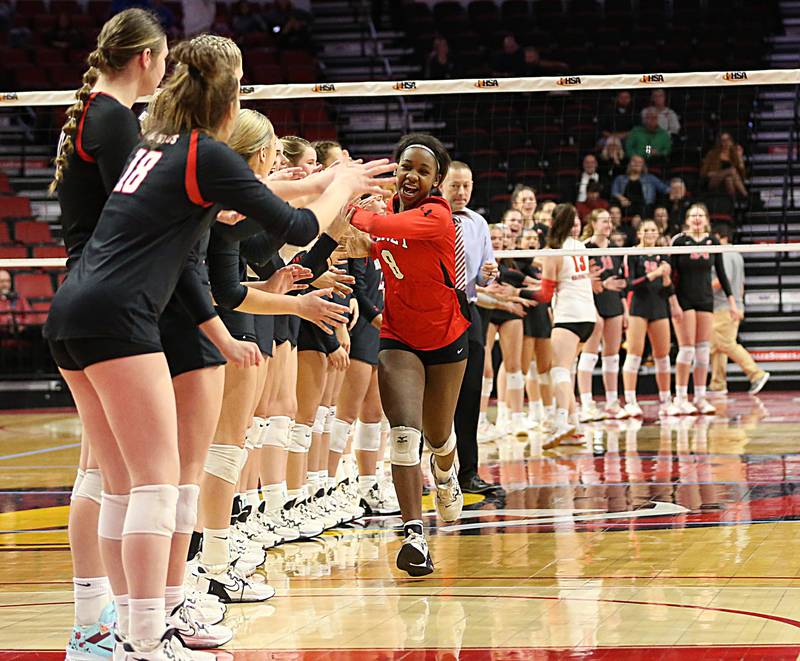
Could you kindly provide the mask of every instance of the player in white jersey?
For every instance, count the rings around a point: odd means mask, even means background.
[[[557,404],[555,430],[544,445],[545,449],[552,447],[574,432],[574,425],[570,424],[570,413],[575,412],[575,400],[571,371],[581,344],[589,338],[595,325],[596,313],[591,282],[590,260],[588,255],[556,257],[542,256],[543,276],[541,288],[535,298],[541,302],[552,302],[554,325],[551,336],[553,359],[550,377]],[[585,250],[585,246],[577,240],[581,227],[575,208],[570,204],[561,204],[555,208],[546,244],[550,248]]]

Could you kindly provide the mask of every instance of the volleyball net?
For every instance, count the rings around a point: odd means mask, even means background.
[[[407,131],[432,133],[444,142],[453,157],[470,165],[475,183],[470,206],[492,223],[501,222],[518,186],[533,188],[538,202],[576,202],[582,217],[596,207],[610,206],[615,223],[626,233],[626,246],[634,243],[639,221],[654,217],[669,235],[679,231],[689,202],[702,202],[708,207],[712,223],[726,223],[738,233],[737,244],[719,249],[745,253],[748,269],[748,306],[755,310],[784,312],[800,309],[800,212],[796,212],[795,177],[797,158],[799,69],[549,76],[530,78],[475,78],[451,80],[394,80],[263,85],[246,77],[241,90],[242,104],[267,114],[279,135],[299,135],[310,140],[338,140],[355,159],[391,156],[395,142]],[[58,203],[45,195],[65,108],[74,101],[73,91],[8,91],[0,96],[0,265],[13,272],[14,288],[40,309],[40,323],[63,273]],[[609,254],[635,254],[636,248],[608,248]],[[658,247],[647,252],[687,252],[691,249]],[[534,256],[535,251],[500,253],[501,256]],[[714,151],[723,135],[731,150]],[[638,177],[644,185],[627,186]],[[246,66],[252,77],[259,67]]]

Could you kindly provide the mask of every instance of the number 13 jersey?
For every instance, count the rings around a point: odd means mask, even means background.
[[[587,255],[563,256],[552,306],[555,324],[571,322],[596,322],[596,313],[590,273],[590,256],[587,250]],[[585,246],[579,241],[570,237],[565,240],[561,248],[571,250],[586,250]]]
[[[355,227],[371,234],[373,238],[373,255],[380,261],[385,283],[385,301],[381,337],[396,340],[416,350],[427,351],[445,347],[460,337],[470,324],[463,312],[462,303],[466,302],[465,294],[456,289],[456,232],[452,213],[448,203],[441,197],[432,196],[426,199],[417,207],[397,213],[390,213],[384,216],[360,209],[355,212],[351,222]],[[392,202],[397,209],[398,201],[396,197]]]

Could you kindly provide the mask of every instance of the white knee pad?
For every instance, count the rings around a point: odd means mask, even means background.
[[[89,499],[99,505],[101,504],[102,486],[102,479],[100,469],[86,469],[84,476],[78,487],[74,497],[80,497]]]
[[[178,498],[176,510],[176,517],[175,534],[191,534],[194,530],[198,514],[198,501],[200,490],[199,485],[191,484],[184,484],[178,486]]]
[[[569,369],[562,367],[553,367],[550,371],[550,377],[552,385],[556,386],[561,383],[572,383],[572,376]]]
[[[122,535],[139,534],[149,534],[170,537],[174,534],[176,527],[176,514],[179,491],[176,486],[163,484],[155,484],[131,488],[130,499]]]
[[[639,374],[638,373],[641,363],[642,357],[629,353],[626,356],[625,361],[623,365],[623,372],[635,374]]]
[[[129,494],[120,495],[108,494],[104,492],[101,499],[100,512],[98,522],[98,536],[108,539],[121,541],[129,502]]]
[[[551,383],[550,375],[549,372],[543,372],[538,375],[540,386],[549,386]]]
[[[393,465],[406,466],[417,466],[420,462],[420,453],[422,441],[422,435],[419,430],[409,427],[400,426],[391,428],[390,433],[390,441],[391,445],[390,454],[390,460]]]
[[[330,434],[332,430],[333,421],[336,419],[336,406],[329,407],[329,408],[324,421],[323,433]]]
[[[506,373],[506,388],[509,390],[522,390],[525,386],[525,377],[521,371]]]
[[[243,463],[243,458],[246,462],[247,452],[245,449],[232,445],[212,444],[209,448],[204,467],[204,471],[229,483],[235,485],[238,481]]]
[[[80,488],[80,485],[83,480],[85,476],[85,470],[78,468],[76,476],[73,486],[71,494],[71,500],[77,497],[77,494]]]
[[[307,425],[295,423],[289,432],[288,451],[295,453],[307,453],[312,443],[312,428]]]
[[[676,364],[682,364],[691,366],[693,364],[695,357],[695,346],[680,346],[677,355],[676,360]]]
[[[321,434],[324,430],[325,419],[329,411],[328,407],[323,406],[319,406],[316,413],[315,419],[313,425],[311,429],[313,433]]]
[[[655,369],[656,373],[670,373],[670,360],[669,355],[654,359]]]
[[[434,455],[441,456],[445,456],[451,453],[455,449],[457,442],[457,438],[455,433],[453,430],[450,435],[443,445],[439,447],[434,447],[426,437],[425,441],[427,446]]]
[[[358,419],[355,426],[353,441],[353,448],[362,451],[372,451],[376,452],[380,449],[381,437],[381,423],[364,423]]]
[[[620,361],[619,354],[614,354],[616,355],[602,356],[602,372],[619,372]]]
[[[273,416],[268,419],[262,434],[262,445],[277,447],[282,449],[286,449],[288,445],[288,440],[291,423],[291,419],[287,416]]]
[[[343,453],[346,447],[347,441],[347,437],[351,427],[351,424],[343,420],[334,417],[330,426],[330,433],[329,450],[333,452]]]
[[[494,380],[490,377],[483,377],[482,381],[481,396],[484,397],[490,397],[493,387]]]
[[[599,358],[598,354],[582,352],[580,355],[578,362],[578,371],[587,372],[592,373],[597,363]]]
[[[266,427],[267,421],[264,417],[256,416],[253,419],[253,428],[252,444],[255,449],[261,448],[263,445],[263,432]]]
[[[702,342],[698,342],[695,346],[696,353],[695,354],[695,366],[701,368],[708,368],[710,360],[710,344],[707,340]]]
[[[529,363],[527,374],[527,379],[532,380],[537,380],[538,378],[537,362],[534,360]]]

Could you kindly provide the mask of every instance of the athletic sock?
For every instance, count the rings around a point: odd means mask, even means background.
[[[609,404],[618,403],[618,391],[615,390],[611,391],[606,391],[606,403]]]
[[[627,404],[632,404],[636,402],[636,392],[635,390],[631,391],[626,390],[625,393],[625,400]]]
[[[108,577],[102,576],[91,578],[83,578],[77,577],[73,578],[74,594],[74,609],[75,625],[86,626],[97,623],[102,612],[109,602],[110,598],[110,589]]]
[[[452,472],[452,467],[447,470],[440,468],[435,458],[433,459],[432,465],[433,473],[435,480],[438,484],[445,484],[449,479]]]
[[[260,503],[260,497],[258,487],[251,489],[247,489],[246,496],[247,502],[255,511]]]
[[[185,593],[183,584],[173,586],[166,586],[165,593],[165,610],[168,615],[185,600]]]
[[[130,640],[136,648],[153,649],[158,643],[166,628],[165,619],[165,598],[149,598],[147,599],[130,599]]]
[[[556,412],[556,428],[564,428],[568,426],[568,410],[559,408]]]
[[[264,497],[265,507],[267,512],[279,512],[285,502],[283,498],[285,487],[285,482],[281,483],[271,484],[262,487]]]
[[[676,396],[678,400],[685,401],[688,399],[688,386],[676,386]]]
[[[229,563],[229,528],[219,529],[212,529],[204,528],[203,535],[204,542],[201,557],[201,563],[206,566],[218,566],[222,565],[227,566]]]
[[[581,406],[585,408],[590,407],[593,402],[592,392],[582,393],[580,395]]]
[[[706,399],[706,385],[697,385],[694,390],[695,394],[695,399],[702,400]]]
[[[478,424],[479,426],[484,425],[488,422],[487,412],[483,411],[482,410],[479,414]]]
[[[665,404],[669,404],[671,400],[671,392],[669,391],[659,391],[659,399],[661,403]]]
[[[127,638],[129,634],[130,608],[128,593],[123,595],[115,595],[114,598],[117,614],[117,629],[123,638]]]

